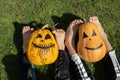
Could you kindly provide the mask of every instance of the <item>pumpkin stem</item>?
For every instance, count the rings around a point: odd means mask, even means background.
[[[57,23],[52,26],[49,27],[53,30],[55,30],[57,25],[59,24]]]
[[[47,23],[46,25],[45,25],[40,29],[44,29],[49,27]]]
[[[41,28],[41,29],[50,28],[54,30],[55,29],[56,29],[55,25],[56,26],[59,24],[57,23],[52,26],[50,26],[47,24],[42,27]]]
[[[87,22],[85,18],[82,19],[84,20],[82,21]]]
[[[57,23],[52,26],[53,27],[54,27],[58,25],[58,23]]]

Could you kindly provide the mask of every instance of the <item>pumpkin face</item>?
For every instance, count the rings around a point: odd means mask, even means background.
[[[36,65],[41,65],[53,63],[57,58],[58,56],[58,47],[53,35],[49,30],[45,29],[40,29],[38,30],[37,30],[32,33],[28,42],[27,49],[27,54],[28,60],[32,63]]]
[[[106,46],[103,40],[101,39],[99,31],[96,24],[89,22],[86,23],[80,26],[79,31],[79,38],[77,46],[77,51],[80,57],[84,60],[88,62],[96,62],[100,60],[105,56],[106,52]]]

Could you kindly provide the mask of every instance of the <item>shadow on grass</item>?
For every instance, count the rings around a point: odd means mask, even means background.
[[[20,74],[20,70],[19,57],[15,55],[7,55],[2,59],[2,63],[5,65],[5,69],[7,73],[8,80],[22,80]]]
[[[52,18],[52,19],[55,24],[57,23],[59,24],[55,27],[58,29],[62,29],[67,30],[65,29],[69,26],[70,22],[71,22],[76,19],[82,19],[83,20],[81,17],[74,15],[70,13],[65,13],[60,17],[54,15],[50,17]]]
[[[41,27],[42,26],[44,25],[42,23],[38,23],[35,21],[33,21],[29,23],[24,24],[26,23],[23,23],[13,22],[15,28],[14,37],[14,44],[15,44],[18,51],[18,55],[20,53],[21,55],[22,51],[22,42],[23,44],[22,40],[23,42],[22,35],[22,28],[25,26],[29,26],[35,28],[33,29],[37,29]]]
[[[7,55],[2,59],[2,63],[5,65],[5,69],[7,73],[8,80],[24,80],[23,77],[24,73],[22,72],[26,72],[21,69],[24,69],[25,71],[25,65],[27,65],[26,63],[24,66],[23,62],[23,58],[22,43],[23,43],[22,40],[22,30],[23,26],[28,26],[28,25],[35,28],[35,29],[39,28],[44,24],[38,23],[37,23],[34,21],[31,22],[26,24],[24,23],[13,22],[14,28],[15,26],[14,39],[13,37],[14,43],[15,45],[18,53],[15,55]]]
[[[64,14],[60,17],[54,15],[52,16],[51,17],[55,25],[56,24],[58,23],[57,27],[56,25],[55,27],[58,29],[64,29],[66,32],[66,30],[69,25],[73,20],[78,19],[85,20],[83,18],[70,13],[62,13]],[[77,45],[78,39],[78,35],[77,33],[75,41],[76,39],[75,43],[76,42],[75,44]]]

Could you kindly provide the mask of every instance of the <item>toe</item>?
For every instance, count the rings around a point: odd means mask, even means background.
[[[29,26],[24,26],[22,30],[22,32],[23,34],[31,29],[30,28]]]
[[[83,19],[82,21],[80,18],[79,23],[83,23]]]
[[[57,30],[53,30],[52,33],[55,34]]]
[[[34,28],[29,29],[32,31],[34,31]]]
[[[89,21],[92,22],[92,17],[91,18],[90,16]]]
[[[60,29],[61,33],[65,34],[65,31],[62,29]]]
[[[97,20],[97,17],[95,16],[91,17],[94,19],[92,20]]]

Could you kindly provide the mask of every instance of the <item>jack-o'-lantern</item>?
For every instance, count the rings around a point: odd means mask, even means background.
[[[58,46],[55,39],[54,38],[53,34],[47,29],[39,29],[37,30],[32,33],[28,42],[27,49],[27,57],[28,59],[32,64],[39,65],[51,64],[52,63],[57,59],[58,55]]]
[[[97,25],[91,22],[86,22],[85,24],[81,25],[78,32],[79,36],[77,47],[77,51],[80,57],[84,60],[88,62],[96,62],[100,60],[105,56],[106,52],[106,46],[100,35]]]

